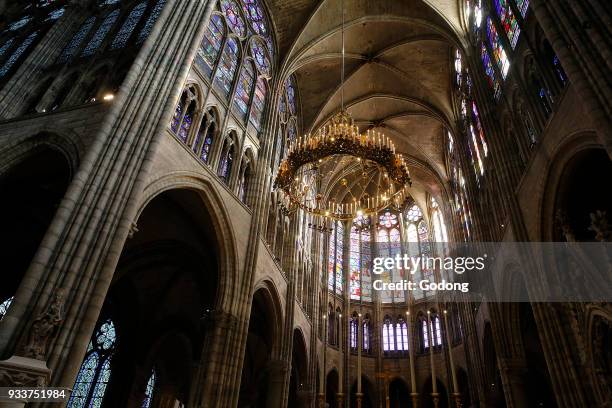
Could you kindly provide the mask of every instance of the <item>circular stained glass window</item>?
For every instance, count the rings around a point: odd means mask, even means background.
[[[255,61],[258,70],[262,73],[266,75],[270,75],[270,62],[266,52],[264,48],[264,44],[261,42],[256,40],[252,40],[251,45],[251,51]]]
[[[233,32],[239,36],[244,37],[246,33],[245,23],[240,13],[238,6],[234,0],[221,0],[221,8],[226,17],[228,21],[228,24]]]

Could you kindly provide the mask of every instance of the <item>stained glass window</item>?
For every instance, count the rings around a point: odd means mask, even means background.
[[[208,129],[206,135],[206,137],[203,143],[202,150],[200,157],[204,162],[208,162],[209,157],[213,141],[213,140],[215,129],[214,125],[210,125]]]
[[[95,53],[102,43],[104,39],[115,23],[120,13],[119,9],[116,9],[106,16],[102,23],[98,28],[94,35],[87,45],[83,51],[81,55],[84,56],[89,56]]]
[[[383,324],[383,351],[395,351],[395,346],[393,329],[393,325],[388,317]]]
[[[494,69],[488,52],[483,42],[481,45],[481,56],[483,63],[486,76],[487,74],[487,79],[489,86],[493,89],[494,95],[497,100],[501,94],[501,87],[496,77],[496,74]]]
[[[433,333],[433,345],[436,346],[440,346],[442,343],[442,336],[440,324],[440,320],[438,316],[435,316],[432,323],[433,325],[432,329]]]
[[[385,211],[379,216],[378,221],[377,242],[379,243],[378,247],[379,257],[392,257],[401,252],[401,244],[398,218],[396,214],[389,211]],[[378,292],[382,303],[403,302],[405,300],[402,293],[389,290],[380,290]],[[394,282],[402,278],[404,272],[403,269],[397,270],[393,269],[383,271],[377,278],[384,283]]]
[[[297,110],[296,101],[295,89],[294,82],[292,77],[289,77],[285,85],[287,94],[287,98],[289,106],[290,112],[293,115],[295,115]]]
[[[357,330],[358,326],[358,321],[357,316],[354,315],[351,319],[350,324],[350,345],[353,350],[357,349],[358,339],[358,334]]]
[[[14,38],[9,38],[0,48],[0,58],[10,49],[14,41]]]
[[[45,19],[44,21],[53,21],[59,19],[65,12],[65,8],[62,7],[62,8],[57,9],[50,12],[49,13]]]
[[[62,63],[68,62],[73,57],[77,50],[81,45],[85,38],[89,33],[93,27],[95,23],[96,19],[95,17],[90,17],[82,24],[77,33],[73,36],[71,40],[68,44],[64,49],[61,54],[58,61]]]
[[[219,175],[226,183],[229,183],[234,156],[234,146],[232,142],[226,139],[226,149],[224,156],[223,155],[219,164]],[[230,147],[227,147],[228,143]]]
[[[260,129],[261,120],[265,105],[267,89],[266,88],[265,81],[261,76],[257,80],[256,85],[250,117],[250,121],[256,129]]]
[[[80,369],[73,387],[73,391],[67,404],[68,408],[101,407],[105,392],[110,379],[111,373],[110,365],[115,349],[117,338],[114,324],[109,318],[97,329],[89,344],[85,357]]]
[[[455,63],[456,83],[459,87],[461,85],[462,79],[462,57],[461,53],[457,48],[455,56]]]
[[[447,231],[442,213],[440,209],[436,200],[432,196],[431,198],[432,216],[433,220],[434,232],[435,241],[439,243],[448,242],[448,238]]]
[[[505,32],[506,32],[507,36],[512,48],[515,48],[521,33],[520,28],[518,22],[513,13],[509,3],[510,0],[494,0],[495,7],[500,20]]]
[[[198,55],[203,59],[205,63],[203,67],[207,74],[210,75],[218,56],[222,45],[224,33],[224,27],[222,18],[218,14],[213,14],[211,17],[203,39],[198,50]]]
[[[8,30],[11,31],[15,31],[27,25],[33,18],[30,16],[25,16],[20,19],[8,25]]]
[[[412,207],[407,210],[406,216],[407,220],[411,222],[415,222],[421,219],[423,216],[421,209],[416,205],[413,205]]]
[[[243,8],[247,17],[251,24],[251,26],[256,33],[264,37],[268,37],[269,32],[265,16],[262,8],[258,0],[243,0]]]
[[[265,75],[270,75],[270,62],[265,50],[264,49],[264,45],[259,41],[254,38],[251,42],[251,51],[255,61],[258,70]]]
[[[426,320],[422,320],[421,323],[422,330],[423,346],[424,350],[429,348],[429,335],[428,325]]]
[[[37,31],[30,34],[21,44],[18,48],[14,50],[12,54],[0,69],[0,77],[6,75],[13,66],[20,58],[24,53],[31,45],[37,37],[40,32]]]
[[[246,62],[242,68],[234,97],[234,106],[239,113],[241,118],[245,119],[248,111],[248,107],[251,93],[254,83],[255,75],[253,66],[250,62]]]
[[[350,270],[350,295],[351,299],[356,300],[371,301],[372,282],[370,269],[371,265],[370,230],[369,218],[361,216],[354,220],[350,236],[350,262],[349,266]]]
[[[358,227],[353,226],[350,233],[349,262],[349,282],[350,298],[353,300],[361,300],[361,289],[360,266],[360,233]]]
[[[515,0],[516,5],[523,18],[525,18],[528,11],[529,4],[529,0]]]
[[[488,39],[493,55],[494,60],[495,60],[502,75],[502,79],[506,78],[509,70],[510,64],[509,60],[503,47],[501,43],[496,29],[490,16],[487,19],[487,35]]]
[[[474,153],[476,157],[472,157],[472,161],[477,160],[474,162],[476,174],[482,176],[484,173],[484,167],[480,151],[477,140],[477,138],[474,127],[471,123],[470,125],[470,134],[471,136],[470,141],[471,143],[470,148],[470,152],[473,156]]]
[[[232,31],[240,37],[244,37],[246,33],[245,23],[240,13],[239,8],[237,4],[234,0],[221,0],[221,8],[227,19],[229,25]]]
[[[477,107],[476,102],[472,100],[472,105],[473,121],[475,124],[478,135],[478,139],[482,148],[484,154],[484,158],[488,156],[488,145],[485,137],[484,132]]]
[[[474,32],[477,33],[479,32],[482,22],[483,12],[482,7],[481,0],[475,0],[474,3],[474,14],[473,27],[472,27]]]
[[[556,55],[554,55],[552,61],[554,67],[558,77],[563,85],[565,85],[567,81],[567,76],[563,68],[559,59]]]
[[[116,35],[111,45],[111,49],[116,49],[123,48],[126,44],[136,26],[142,17],[148,4],[144,1],[134,7],[124,22],[119,31]]]
[[[238,63],[239,51],[239,45],[235,38],[231,37],[227,40],[215,78],[214,83],[223,93],[227,97],[230,93]]]
[[[363,349],[365,350],[369,350],[370,348],[370,331],[369,320],[367,317],[364,321],[362,326],[363,330],[362,337],[363,345]]]
[[[10,297],[2,302],[1,304],[0,302],[0,322],[6,314],[14,298],[15,297]]]
[[[397,347],[397,351],[409,351],[408,334],[408,330],[406,322],[402,319],[396,323],[395,331]]]
[[[184,142],[188,142],[187,141],[192,124],[196,107],[195,101],[191,101],[182,119],[179,130],[177,134],[180,139]]]
[[[161,13],[166,2],[166,0],[158,0],[157,2],[151,11],[146,21],[138,35],[136,43],[139,44],[143,43],[150,34],[156,21]]]
[[[335,291],[338,295],[343,293],[344,276],[343,275],[343,252],[344,244],[343,240],[344,236],[344,224],[339,221],[336,227],[336,249],[335,284]]]
[[[156,374],[155,369],[153,369],[149,378],[146,385],[145,393],[145,397],[142,404],[141,408],[150,408],[153,398],[154,388],[155,390]]]

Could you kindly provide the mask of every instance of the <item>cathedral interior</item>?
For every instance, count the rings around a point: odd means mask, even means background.
[[[0,397],[0,406],[135,407],[481,408],[612,407],[612,258],[605,255],[612,237],[607,217],[612,210],[612,73],[612,8],[603,0],[0,0],[0,245],[3,263],[0,290],[0,387],[68,390],[58,401]],[[432,288],[394,289],[388,285],[406,278],[406,269],[395,265],[378,275],[373,268],[377,259],[409,253],[418,257],[456,256],[459,246],[504,248],[515,243],[555,243],[567,248],[567,269],[553,269],[554,278],[588,293],[578,298],[542,298],[539,251],[518,259],[495,257],[495,287],[504,299]],[[443,267],[421,267],[410,272],[422,282],[440,282]]]

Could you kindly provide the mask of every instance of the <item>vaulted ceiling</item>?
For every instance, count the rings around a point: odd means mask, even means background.
[[[296,76],[301,105],[301,127],[304,132],[312,131],[322,124],[344,104],[362,130],[369,128],[382,132],[392,138],[398,150],[409,158],[415,190],[426,190],[435,194],[441,190],[447,176],[444,164],[444,137],[446,128],[453,128],[455,121],[452,99],[453,63],[453,49],[462,42],[463,34],[460,0],[344,0],[345,38],[345,86],[340,90],[342,29],[342,0],[305,1],[269,0],[268,5],[274,21],[279,52],[283,59],[281,68],[284,75],[292,73]]]

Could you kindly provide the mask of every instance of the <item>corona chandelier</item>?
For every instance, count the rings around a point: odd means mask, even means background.
[[[342,51],[341,88],[341,110],[337,113],[312,135],[300,136],[289,145],[287,156],[280,164],[274,185],[281,192],[280,203],[289,213],[299,208],[324,219],[350,220],[363,215],[375,213],[392,206],[399,207],[409,195],[408,189],[411,184],[408,168],[403,157],[395,151],[395,146],[391,140],[379,132],[372,131],[360,132],[349,113],[344,108],[344,8],[342,4]],[[339,201],[331,194],[324,194],[319,190],[326,182],[340,186],[340,195],[345,198]],[[342,172],[338,173],[338,167],[344,168]]]

